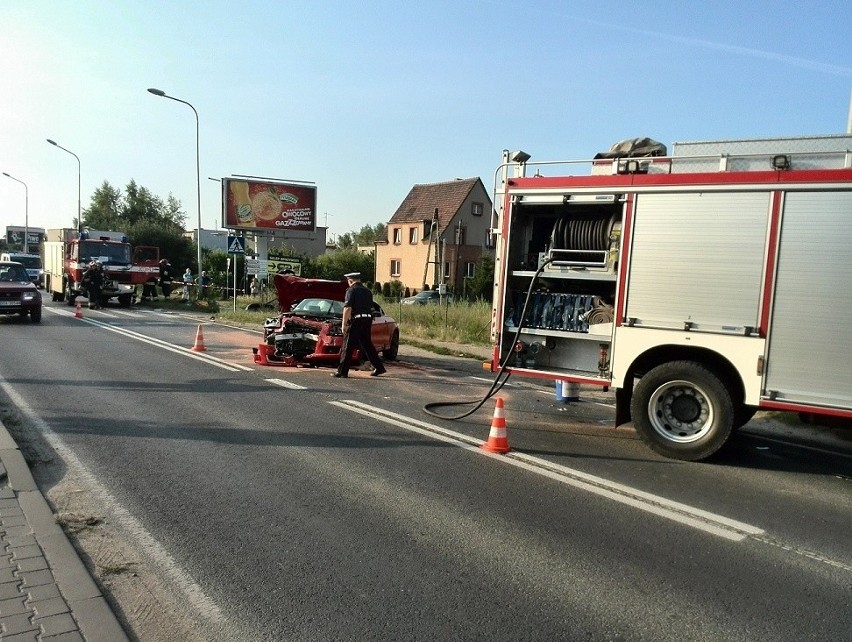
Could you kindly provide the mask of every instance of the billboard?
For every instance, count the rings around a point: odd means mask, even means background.
[[[6,231],[6,242],[10,245],[19,245],[23,247],[24,243],[25,227],[11,226],[7,226]],[[28,246],[35,248],[44,240],[45,231],[41,228],[27,228]]]
[[[229,229],[315,231],[316,221],[316,186],[246,179],[226,178],[222,180],[223,190],[223,219],[222,226]]]

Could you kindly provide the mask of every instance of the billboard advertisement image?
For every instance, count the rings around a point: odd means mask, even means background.
[[[314,231],[316,224],[316,186],[244,179],[227,178],[222,180],[223,188],[223,227],[230,229]]]

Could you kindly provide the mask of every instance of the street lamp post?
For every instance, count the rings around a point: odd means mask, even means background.
[[[160,89],[150,88],[147,91],[152,94],[161,97],[167,98],[184,104],[190,107],[195,115],[196,123],[196,163],[197,185],[197,223],[198,227],[197,234],[197,252],[198,272],[200,276],[202,269],[202,250],[201,241],[202,225],[201,202],[200,175],[200,146],[199,121],[198,112],[192,104],[184,100],[169,95]]]
[[[25,222],[24,241],[24,245],[23,250],[25,254],[29,254],[28,243],[28,237],[29,233],[28,226],[28,188],[25,182],[21,180],[16,178],[5,172],[2,174],[13,180],[22,184],[25,188]]]
[[[51,139],[47,139],[47,142],[72,155],[77,160],[78,168],[78,210],[77,225],[78,231],[82,231],[81,208],[81,166],[79,157],[73,152],[63,147]]]

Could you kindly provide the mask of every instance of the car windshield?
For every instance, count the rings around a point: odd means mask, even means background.
[[[33,256],[17,255],[13,256],[11,260],[22,264],[25,268],[34,269],[41,269],[41,259],[37,256]]]
[[[24,267],[20,265],[4,265],[0,267],[0,282],[29,282],[29,278]]]
[[[316,315],[342,316],[343,310],[343,302],[328,299],[310,298],[301,301],[292,308],[293,312]]]
[[[422,299],[426,299],[437,298],[439,295],[437,291],[430,290],[428,291],[423,291],[414,296],[415,298]]]

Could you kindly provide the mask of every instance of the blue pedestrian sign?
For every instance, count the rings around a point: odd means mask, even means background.
[[[228,236],[228,247],[227,254],[245,254],[245,238],[236,236]]]

